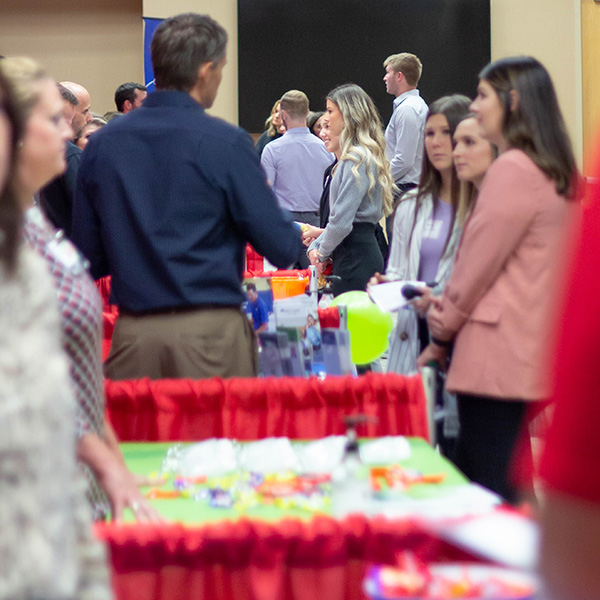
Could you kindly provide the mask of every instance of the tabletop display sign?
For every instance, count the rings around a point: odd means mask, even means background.
[[[350,337],[350,331],[343,329],[336,329],[324,328],[322,331],[322,351],[325,368],[326,373],[330,375],[356,375],[356,368],[352,362],[351,356]]]
[[[297,362],[294,364],[288,336],[283,332],[259,332],[260,347],[259,358],[259,374],[266,377],[272,376],[277,377],[294,376],[298,368]]]
[[[288,298],[274,301],[274,309],[277,331],[285,333],[290,341],[292,353],[299,352],[306,373],[312,373],[324,370],[322,347],[322,336],[319,322],[316,296],[303,294]]]

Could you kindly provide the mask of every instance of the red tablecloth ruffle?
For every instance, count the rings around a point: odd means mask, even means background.
[[[97,534],[108,543],[112,558],[116,596],[120,599],[171,600],[181,598],[212,598],[222,600],[314,600],[321,597],[330,600],[356,600],[364,598],[361,583],[368,565],[374,563],[394,563],[396,554],[403,550],[411,550],[425,560],[462,560],[471,558],[428,533],[416,522],[409,519],[394,521],[378,518],[369,520],[356,514],[340,522],[328,517],[318,517],[306,523],[291,519],[273,523],[244,520],[188,528],[180,524],[123,526],[103,524],[97,526]]]
[[[323,380],[312,378],[221,379],[193,380],[188,379],[162,380],[105,381],[107,415],[121,441],[159,441],[200,440],[215,437],[249,440],[275,436],[284,436],[295,439],[314,439],[345,432],[344,416],[360,413],[375,417],[374,422],[361,425],[358,431],[359,436],[407,435],[428,438],[426,400],[420,376],[370,373],[360,377],[329,377]]]

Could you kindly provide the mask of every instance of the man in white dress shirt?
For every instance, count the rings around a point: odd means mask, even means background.
[[[402,193],[417,186],[419,182],[424,142],[424,127],[428,109],[427,105],[420,95],[417,87],[422,71],[421,61],[414,54],[401,53],[389,56],[384,62],[386,73],[383,79],[388,93],[395,96],[393,112],[385,132],[386,146],[386,153],[391,165],[392,175],[396,184]],[[390,244],[393,220],[393,214],[386,219],[386,227]]]

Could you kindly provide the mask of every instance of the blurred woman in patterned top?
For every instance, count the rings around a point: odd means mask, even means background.
[[[69,359],[71,380],[77,403],[77,455],[88,482],[88,497],[96,519],[105,518],[110,510],[113,519],[121,520],[124,508],[129,507],[139,520],[159,520],[158,514],[141,495],[134,477],[126,468],[113,431],[104,418],[104,397],[101,364],[101,301],[81,254],[60,232],[56,232],[34,201],[36,192],[65,169],[65,142],[73,134],[62,113],[63,104],[55,83],[37,63],[27,58],[7,58],[0,63],[0,68],[14,92],[17,103],[24,115],[26,127],[16,166],[16,193],[25,212],[24,235],[27,243],[44,258],[57,288],[62,330],[62,342]]]
[[[68,363],[59,343],[59,320],[53,284],[42,259],[21,243],[22,210],[12,185],[6,181],[14,176],[14,160],[23,125],[0,66],[0,381],[0,491],[0,600],[108,600],[112,598],[104,548],[92,534],[89,510],[85,500],[83,482],[75,463],[74,404],[68,376]]]

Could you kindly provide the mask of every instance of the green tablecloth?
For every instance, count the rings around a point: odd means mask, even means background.
[[[155,499],[150,501],[164,517],[171,521],[179,521],[188,524],[198,524],[217,521],[225,519],[236,520],[242,517],[271,521],[275,521],[284,517],[295,517],[303,519],[311,519],[315,514],[296,508],[281,508],[263,505],[249,508],[243,512],[233,509],[211,508],[207,503],[188,498],[175,498],[171,499]],[[425,474],[445,473],[445,478],[442,484],[420,484],[412,486],[408,492],[412,498],[432,498],[448,492],[450,487],[467,483],[465,477],[450,463],[442,457],[423,440],[419,438],[409,438],[411,449],[411,457],[400,463],[404,468],[417,470]],[[133,473],[147,476],[160,470],[162,461],[166,457],[167,451],[175,443],[123,443],[121,446],[127,465]],[[125,520],[134,521],[133,516],[126,510]],[[162,489],[172,489],[172,481]],[[142,488],[142,493],[147,492],[149,488]]]

